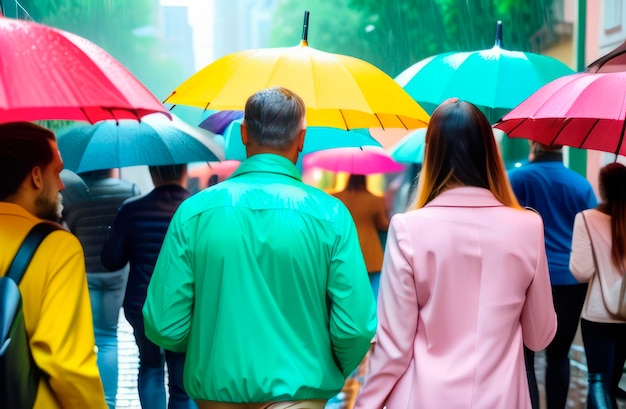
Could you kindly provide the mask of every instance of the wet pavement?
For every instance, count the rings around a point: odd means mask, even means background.
[[[118,332],[119,348],[119,382],[117,400],[117,409],[141,409],[137,389],[138,352],[130,326],[121,313]],[[568,396],[567,409],[585,409],[587,387],[586,380],[587,373],[584,352],[578,335],[570,352],[571,362],[571,374],[570,391]],[[543,383],[545,360],[542,353],[537,353],[536,358],[537,377],[539,384],[540,394],[543,400]],[[620,409],[626,409],[626,400],[618,401]],[[626,389],[626,376],[623,376],[621,385]],[[542,401],[541,409],[546,408]]]

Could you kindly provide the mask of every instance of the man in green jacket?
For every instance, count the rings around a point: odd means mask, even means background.
[[[184,375],[185,388],[201,409],[294,408],[322,409],[328,399],[339,392],[347,376],[355,369],[366,353],[376,330],[375,304],[354,224],[349,212],[340,201],[314,187],[304,184],[295,164],[303,146],[306,128],[305,107],[300,97],[283,87],[256,92],[246,103],[242,134],[248,157],[229,179],[199,193],[183,202],[173,217],[156,265],[143,310],[147,337],[165,349],[187,353]]]

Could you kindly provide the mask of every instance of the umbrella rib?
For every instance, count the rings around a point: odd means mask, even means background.
[[[582,148],[590,135],[595,127],[599,124],[599,119],[596,119],[594,122],[593,126],[591,127],[581,142],[579,146],[579,148]],[[569,122],[569,117],[568,120]]]
[[[405,123],[399,115],[396,115],[396,117],[404,127],[404,128],[408,130],[409,129]]]
[[[88,114],[84,107],[82,106],[81,105],[80,109],[83,113],[85,117],[89,122],[89,123],[93,124],[95,123]]]
[[[379,123],[382,129],[386,129],[385,128],[382,121],[381,120],[378,115],[378,113],[374,113],[374,115]]]
[[[617,155],[618,155],[621,149],[622,144],[624,139],[624,135],[626,130],[626,120],[623,120],[622,123],[622,128],[621,132],[620,137],[617,148],[615,152],[616,158],[617,160]]]
[[[349,126],[345,117],[342,109],[339,110],[339,111],[343,121],[346,128],[346,130],[350,130]]]
[[[550,142],[550,145],[554,145],[556,141],[567,125],[571,122],[571,118],[566,118],[568,119],[565,119],[563,126],[560,127],[559,131],[558,131]]]
[[[528,120],[528,118],[526,119],[524,119],[521,121],[511,129],[509,130],[508,130],[507,134],[511,134],[518,128]],[[501,121],[502,124],[506,123],[506,119],[505,121]]]

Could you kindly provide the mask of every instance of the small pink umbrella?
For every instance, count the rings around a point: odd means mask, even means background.
[[[337,172],[346,172],[352,174],[367,175],[371,174],[399,172],[404,170],[404,166],[394,160],[383,148],[374,146],[364,146],[362,147],[345,147],[329,149],[318,151],[305,155],[303,162],[304,169],[314,167]]]
[[[198,188],[203,189],[211,185],[209,182],[214,183],[218,183],[228,178],[239,166],[241,162],[236,160],[227,160],[212,164],[206,164],[194,167],[188,171],[188,177],[198,179]]]

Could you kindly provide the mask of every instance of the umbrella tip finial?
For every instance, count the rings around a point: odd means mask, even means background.
[[[502,21],[498,19],[497,24],[496,31],[495,46],[498,47],[502,48]]]
[[[309,16],[309,11],[305,9],[304,16],[303,27],[302,38],[302,42],[306,44],[308,43],[308,36]]]

